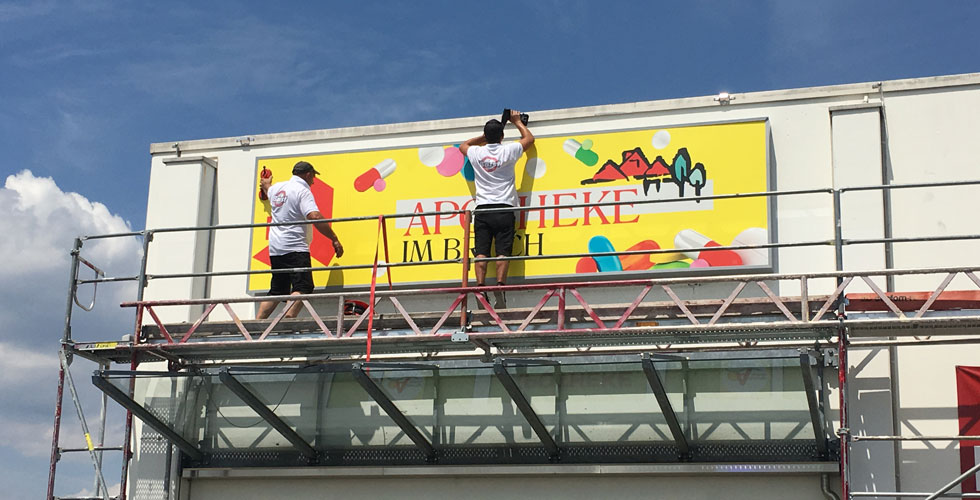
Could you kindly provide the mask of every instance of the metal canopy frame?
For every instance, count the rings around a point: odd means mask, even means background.
[[[92,378],[93,384],[107,395],[140,419],[151,428],[166,438],[192,459],[200,460],[204,459],[205,454],[141,405],[127,394],[107,380],[104,376],[97,373]],[[111,372],[101,372],[107,374]]]
[[[822,405],[818,403],[822,400],[821,394],[823,389],[821,385],[819,393],[818,392],[811,365],[811,361],[814,356],[808,351],[800,352],[800,362],[804,387],[810,414],[812,428],[817,448],[818,458],[825,458],[828,450],[828,446],[826,434],[824,431],[824,415]],[[822,356],[817,350],[816,361],[818,366],[822,366]]]
[[[560,461],[561,451],[554,438],[545,427],[540,418],[534,410],[516,382],[507,370],[507,360],[500,358],[496,358],[493,367],[494,374],[501,383],[519,410],[547,451],[551,461]],[[511,363],[518,363],[526,365],[558,365],[557,361],[519,360],[512,360]]]
[[[437,457],[437,450],[421,433],[415,426],[398,408],[382,389],[371,379],[366,370],[373,368],[383,369],[388,368],[408,368],[438,370],[435,365],[410,364],[373,363],[366,362],[362,363],[353,363],[352,368],[353,377],[371,397],[426,456],[427,461],[434,461]]]
[[[759,460],[764,463],[798,462],[812,459],[814,463],[837,460],[828,450],[826,436],[820,432],[818,440],[782,439],[693,442],[668,399],[662,372],[655,367],[655,359],[682,363],[682,371],[690,361],[758,360],[771,359],[794,360],[797,349],[761,350],[749,356],[735,356],[731,353],[691,353],[686,356],[645,353],[641,355],[591,355],[573,362],[572,366],[613,364],[641,368],[667,422],[673,441],[565,443],[548,429],[509,369],[515,367],[553,367],[560,372],[565,358],[495,358],[491,364],[474,360],[445,360],[439,364],[366,362],[332,363],[299,367],[218,367],[193,373],[116,371],[104,370],[93,377],[94,384],[185,453],[187,465],[205,468],[266,465],[294,466],[298,463],[323,466],[340,465],[484,464],[601,463],[718,463]],[[429,440],[371,376],[371,371],[404,370],[430,371],[437,377],[442,363],[451,369],[490,369],[538,439],[539,444],[436,444],[437,430]],[[383,452],[376,447],[340,448],[316,446],[306,441],[258,397],[241,376],[268,374],[311,373],[344,373],[349,370],[355,381],[415,445],[386,447]],[[109,380],[112,376],[135,377],[216,377],[224,385],[294,446],[275,451],[276,458],[269,458],[268,450],[243,448],[205,451],[193,445]],[[819,391],[811,382],[805,382],[811,424],[813,416],[824,414],[815,410],[817,398],[810,393]]]
[[[838,272],[790,276],[782,275],[729,277],[727,281],[736,282],[736,290],[720,305],[714,303],[715,311],[706,324],[700,321],[691,301],[679,300],[670,288],[673,284],[719,281],[711,278],[693,278],[685,280],[651,280],[644,284],[644,289],[625,313],[607,319],[600,309],[588,304],[577,290],[589,285],[569,283],[546,289],[548,285],[538,286],[465,288],[457,293],[456,298],[427,336],[393,296],[378,295],[391,301],[416,336],[403,344],[415,344],[419,348],[408,350],[391,342],[391,353],[398,354],[453,350],[450,343],[433,341],[435,337],[450,337],[439,330],[457,305],[463,305],[459,312],[461,334],[470,324],[465,306],[468,293],[492,290],[540,288],[544,295],[540,303],[523,321],[509,321],[494,310],[490,315],[494,321],[486,323],[497,332],[470,334],[467,339],[471,345],[484,350],[487,358],[513,348],[553,348],[554,336],[569,335],[562,346],[567,349],[597,345],[637,345],[639,340],[646,342],[635,353],[650,349],[671,349],[654,340],[673,342],[675,351],[678,344],[703,342],[739,344],[722,346],[727,349],[754,346],[758,342],[780,341],[784,346],[790,341],[828,341],[835,336],[841,361],[838,365],[841,403],[841,440],[828,442],[828,433],[819,425],[824,416],[822,398],[817,402],[810,359],[800,361],[817,449],[816,456],[842,461],[842,492],[846,498],[876,495],[850,491],[847,457],[851,443],[857,440],[847,429],[846,391],[847,371],[845,360],[847,346],[869,346],[869,342],[849,344],[848,337],[916,337],[916,342],[891,340],[873,345],[918,345],[971,342],[975,339],[921,340],[915,333],[926,331],[931,335],[974,335],[980,326],[980,314],[964,312],[955,316],[938,314],[944,307],[933,307],[953,278],[960,274],[980,287],[980,268],[959,268],[896,270],[850,273],[843,272],[843,247],[851,245],[885,244],[889,253],[893,243],[980,240],[977,234],[931,237],[895,238],[887,233],[884,239],[844,239],[841,232],[841,194],[853,191],[882,190],[886,194],[895,189],[980,185],[980,181],[958,181],[954,182],[875,186],[783,192],[743,193],[701,198],[712,199],[753,196],[764,197],[827,193],[833,196],[836,231],[833,240],[796,242],[719,248],[732,250],[792,248],[832,244],[835,248]],[[143,301],[143,290],[149,280],[173,278],[256,274],[270,271],[237,271],[158,275],[148,274],[146,267],[149,244],[155,233],[263,227],[271,224],[243,224],[239,225],[158,229],[108,235],[88,236],[76,239],[72,262],[65,332],[60,349],[70,359],[74,353],[98,363],[118,362],[131,364],[133,371],[142,360],[167,359],[176,367],[193,360],[228,364],[231,358],[250,359],[277,357],[269,353],[295,352],[295,343],[277,341],[277,348],[264,344],[266,335],[273,332],[275,324],[264,326],[256,340],[228,305],[233,302],[255,301],[259,299],[232,300],[208,299],[201,301]],[[73,304],[84,310],[92,308],[79,302],[76,293],[79,284],[134,281],[139,283],[136,302],[124,305],[136,307],[136,333],[129,342],[76,342],[71,337],[71,316]],[[143,238],[142,262],[138,276],[105,277],[100,270],[79,255],[82,241],[114,237],[134,237]],[[103,376],[93,376],[93,383],[129,411],[124,432],[122,486],[121,498],[125,498],[128,463],[130,458],[131,419],[134,414],[173,442],[190,458],[202,460],[200,450],[188,443],[134,400],[131,385],[129,394],[107,382]],[[871,281],[870,276],[883,277],[891,284],[897,275],[939,273],[949,273],[924,304],[911,315]],[[673,305],[690,323],[675,322],[661,327],[637,328],[628,326],[637,307],[650,290],[657,286],[670,296]],[[739,306],[738,294],[748,283],[756,283],[779,313],[775,319],[768,317],[754,324],[736,322],[721,324],[724,317],[746,315],[729,306]],[[366,316],[362,314],[351,328],[345,331],[342,313],[343,296],[339,296],[337,320],[338,327],[332,331],[317,317],[317,327],[324,335],[323,340],[340,348],[309,351],[319,355],[342,352],[352,356],[363,349],[363,340],[339,338],[344,334],[352,336]],[[206,317],[219,303],[235,320],[235,328],[245,342],[202,342],[194,342],[193,333],[207,329]],[[153,306],[205,304],[205,313],[180,336],[169,336],[168,325],[159,324]],[[876,299],[887,307],[881,314],[844,315],[845,289],[852,281],[872,288]],[[596,328],[569,329],[565,323],[567,311],[564,306],[565,292],[572,293]],[[836,277],[839,285],[833,296],[818,299],[819,310],[815,314],[807,296],[808,280]],[[49,478],[48,498],[53,498],[55,467],[60,451],[71,451],[58,446],[64,379],[63,374],[60,378]],[[537,316],[546,301],[554,296],[558,298],[557,328],[549,330],[533,329],[524,331],[534,321],[543,319]],[[765,284],[766,279],[784,279],[799,280],[802,297],[778,297]],[[159,335],[167,342],[150,345],[145,341],[150,340],[141,329],[145,312],[159,325]],[[97,274],[95,280],[78,279],[78,265],[87,265]],[[609,252],[596,255],[609,256],[664,253],[671,250]],[[414,264],[406,263],[384,264],[386,268],[410,265],[460,263],[459,259]],[[289,297],[301,301],[311,313],[315,312],[308,300],[322,296]],[[785,305],[800,301],[799,314],[792,312]],[[568,254],[543,256],[533,258],[559,258],[573,256]],[[373,267],[369,265],[341,266],[350,269]],[[532,257],[512,257],[505,260],[531,259]],[[584,204],[580,206],[614,205],[610,202],[605,204]],[[339,345],[346,340],[357,341],[348,345]],[[704,451],[695,446],[694,453],[699,455]],[[419,293],[418,289],[398,293]],[[518,324],[514,332],[508,326]],[[467,263],[463,258],[464,277]],[[256,349],[240,347],[249,344]],[[221,357],[232,352],[232,358]],[[821,375],[820,392],[824,388]],[[568,444],[566,451],[576,448]],[[89,450],[102,448],[89,446]]]
[[[285,438],[297,448],[308,460],[313,461],[317,459],[317,451],[305,440],[299,435],[252,392],[239,381],[230,373],[228,368],[223,368],[219,373],[219,379],[234,393]]]
[[[690,456],[690,447],[685,432],[681,427],[667,395],[666,390],[649,354],[645,353],[641,356],[641,361],[644,373],[660,407],[678,449],[679,458],[686,461]]]

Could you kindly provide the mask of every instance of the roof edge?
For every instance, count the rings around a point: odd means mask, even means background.
[[[277,145],[382,135],[427,132],[457,129],[470,129],[482,127],[487,116],[470,117],[338,128],[264,134],[244,137],[231,137],[151,143],[150,148],[151,155],[183,152]],[[897,92],[930,88],[943,88],[980,84],[980,73],[963,74],[913,78],[885,81],[869,82],[741,93],[731,93],[735,105],[755,104],[826,98],[873,92]],[[689,109],[719,106],[715,95],[558,109],[533,111],[536,122]]]

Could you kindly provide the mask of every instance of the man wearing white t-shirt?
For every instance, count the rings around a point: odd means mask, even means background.
[[[518,206],[518,198],[515,183],[515,165],[522,155],[534,142],[534,137],[520,118],[520,111],[512,110],[509,120],[517,127],[521,135],[520,140],[514,143],[502,144],[504,124],[495,118],[485,123],[483,135],[467,140],[458,148],[469,160],[474,170],[476,193],[476,207],[473,224],[475,237],[474,249],[478,258],[486,258],[491,252],[493,242],[498,257],[507,257],[511,255],[515,230],[515,215],[513,211],[495,210]],[[475,262],[474,267],[478,286],[485,285],[487,261]],[[509,261],[497,261],[497,285],[505,285]],[[505,298],[502,292],[495,292],[496,308],[506,308]]]
[[[272,222],[277,223],[324,219],[310,189],[318,172],[307,161],[299,161],[292,169],[293,176],[288,180],[271,185],[271,178],[261,180],[261,188],[267,195],[270,203]],[[269,227],[269,252],[272,270],[312,267],[308,239],[309,225],[285,225]],[[312,272],[308,271],[272,273],[269,296],[304,294],[312,293],[314,288]],[[337,257],[343,256],[343,247],[327,221],[312,224],[318,231],[331,240]],[[268,318],[277,305],[277,301],[265,301],[260,304],[257,314],[258,319]],[[296,301],[286,314],[287,318],[297,317],[303,305]]]

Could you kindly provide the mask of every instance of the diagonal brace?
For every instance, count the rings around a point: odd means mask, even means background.
[[[538,416],[506,368],[502,359],[498,358],[494,364],[494,373],[514,402],[548,452],[552,460],[558,460],[560,451],[554,439],[547,430]]]
[[[220,371],[219,378],[223,384],[233,392],[254,411],[300,451],[306,457],[311,460],[315,460],[317,456],[316,450],[300,436],[265,404],[238,380],[225,368]]]
[[[147,425],[170,441],[191,458],[199,461],[204,458],[204,454],[196,447],[138,403],[106,379],[97,374],[92,377],[93,384],[111,398],[138,417]]]
[[[426,455],[427,459],[431,461],[436,458],[436,450],[432,445],[373,380],[369,376],[364,370],[365,366],[361,363],[356,363],[351,367],[354,378],[397,425]]]
[[[665,388],[649,354],[643,354],[641,360],[644,372],[651,388],[656,398],[680,453],[681,457],[688,457],[690,454],[690,447],[686,437],[677,419],[676,415],[668,398]]]
[[[804,386],[808,405],[812,428],[814,435],[818,454],[820,458],[826,457],[828,449],[827,442],[823,426],[823,416],[820,411],[817,398],[817,394],[813,374],[810,363],[810,354],[807,352],[801,352],[800,357],[800,361]]]

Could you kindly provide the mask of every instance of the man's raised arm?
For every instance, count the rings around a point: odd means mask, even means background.
[[[521,135],[521,139],[518,141],[521,145],[524,151],[527,151],[533,144],[535,140],[534,136],[527,127],[520,119],[520,112],[516,110],[512,110],[511,113],[510,120],[518,129]]]
[[[461,144],[459,147],[460,151],[465,157],[470,146],[481,146],[487,143],[486,137],[482,133],[480,136],[469,139]]]

